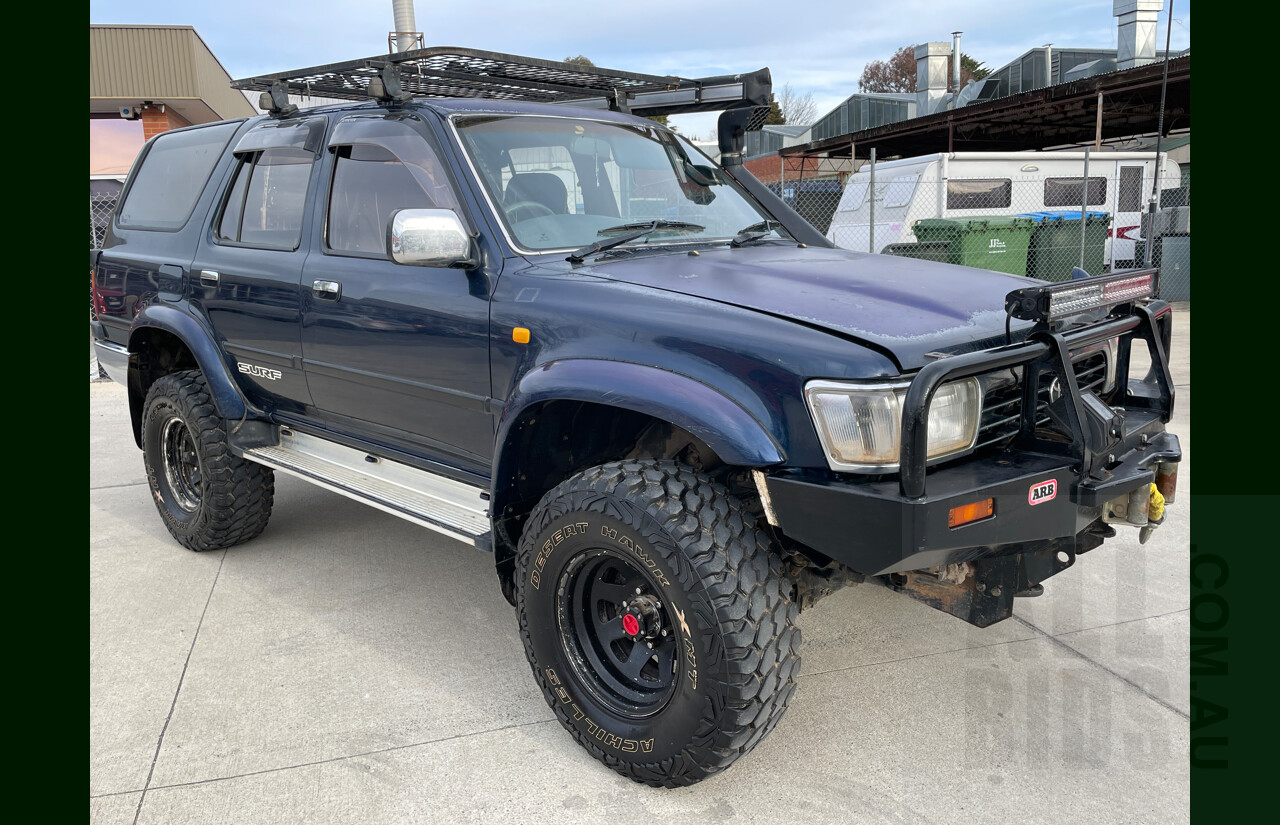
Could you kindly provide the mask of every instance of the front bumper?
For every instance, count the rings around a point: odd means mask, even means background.
[[[786,471],[765,477],[765,482],[776,523],[786,535],[862,573],[876,575],[957,564],[1009,551],[1009,546],[1073,538],[1101,517],[1104,503],[1154,484],[1158,465],[1181,461],[1180,443],[1153,415],[1125,433],[1132,448],[1117,454],[1104,479],[1082,478],[1079,469],[1061,456],[1008,452],[931,472],[928,494],[916,500],[903,495],[898,481],[857,482],[800,471]],[[990,518],[953,528],[948,525],[951,508],[989,498],[994,500],[994,512]],[[1054,481],[1054,497],[1032,503],[1033,492]]]
[[[1119,307],[1099,322],[1064,331],[1040,324],[1024,343],[937,359],[915,374],[903,401],[900,472],[887,480],[801,469],[758,471],[757,480],[769,520],[788,537],[863,574],[888,576],[892,585],[981,627],[1011,615],[1013,595],[1039,593],[1038,583],[1073,564],[1077,555],[1098,546],[1118,521],[1144,527],[1153,484],[1162,484],[1171,496],[1182,454],[1177,437],[1164,431],[1173,409],[1174,391],[1167,358],[1172,316],[1168,304],[1156,302],[1147,306]],[[928,468],[926,460],[928,407],[935,390],[946,381],[1009,368],[1021,370],[1022,399],[1017,433],[1003,450]],[[1106,340],[1118,340],[1116,387],[1105,398],[1079,386],[1071,355]],[[1152,370],[1143,380],[1129,380],[1130,352],[1135,343],[1145,344],[1151,354]],[[952,527],[952,510],[991,500],[991,513],[982,519]],[[1048,401],[1041,402],[1041,387],[1051,380]]]

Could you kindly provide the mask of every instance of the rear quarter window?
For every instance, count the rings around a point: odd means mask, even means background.
[[[117,219],[120,226],[129,228],[177,230],[186,224],[214,166],[230,140],[241,124],[237,121],[206,127],[163,134],[155,138],[142,160],[127,191]]]

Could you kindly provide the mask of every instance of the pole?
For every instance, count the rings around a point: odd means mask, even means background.
[[[1084,172],[1082,190],[1081,217],[1080,250],[1078,267],[1084,270],[1087,211],[1087,207],[1089,199],[1089,175],[1090,149],[1086,146],[1084,161]]]
[[[780,168],[779,191],[779,197],[785,201],[785,169],[786,161],[779,151]]]
[[[1169,0],[1169,10],[1166,28],[1166,46],[1161,88],[1161,99],[1158,119],[1157,138],[1155,148],[1155,159],[1152,194],[1148,209],[1148,218],[1146,230],[1143,235],[1146,240],[1145,249],[1145,266],[1150,267],[1153,258],[1154,240],[1151,236],[1154,230],[1154,217],[1157,207],[1161,168],[1160,157],[1167,87],[1168,70],[1170,55],[1171,28],[1173,17],[1174,0]]]
[[[1099,90],[1097,99],[1096,114],[1095,141],[1094,150],[1100,152],[1103,112],[1103,93]]]
[[[869,163],[870,167],[868,196],[870,204],[869,237],[869,252],[873,254],[876,252],[874,239],[875,235],[875,178],[876,150],[873,146],[870,150],[870,158]]]

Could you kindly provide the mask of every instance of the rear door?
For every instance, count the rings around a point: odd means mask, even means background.
[[[497,273],[482,266],[472,270],[398,265],[387,257],[387,223],[396,210],[408,208],[443,208],[456,210],[466,226],[470,224],[428,124],[415,114],[351,114],[336,124],[325,156],[327,190],[317,202],[315,251],[305,263],[302,346],[309,389],[328,427],[487,475],[490,468],[494,421],[489,409],[489,298]]]
[[[234,148],[236,162],[226,174],[218,207],[200,242],[191,272],[192,304],[208,319],[223,350],[233,359],[234,376],[249,399],[263,409],[303,413],[311,403],[302,367],[300,282],[309,247],[308,192],[318,185],[318,159],[326,124],[324,117],[299,120],[267,121],[246,132]]]
[[[127,346],[132,323],[140,308],[153,300],[176,302],[183,297],[183,281],[188,274],[200,229],[209,211],[216,187],[207,185],[211,178],[218,179],[227,167],[226,148],[244,121],[233,121],[163,133],[149,141],[127,183],[121,200],[104,232],[103,249],[93,273],[96,316],[101,325],[101,335],[118,346]]]

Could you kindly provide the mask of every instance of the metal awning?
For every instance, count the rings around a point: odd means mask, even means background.
[[[1094,76],[950,110],[782,149],[783,157],[868,157],[873,147],[880,159],[917,156],[940,152],[1033,150],[1155,133],[1160,119],[1161,87],[1164,64],[1160,62]],[[1170,60],[1163,126],[1163,132],[1190,129],[1190,55]]]
[[[231,82],[234,89],[263,91],[284,90],[290,94],[362,101],[371,98],[370,83],[379,79],[393,95],[486,99],[570,104],[595,108],[612,108],[649,116],[715,111],[748,106],[768,106],[772,83],[768,68],[749,73],[695,79],[653,75],[456,47],[430,47],[242,79]]]

